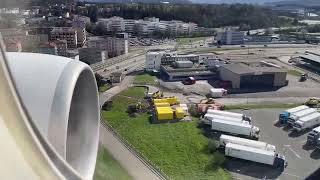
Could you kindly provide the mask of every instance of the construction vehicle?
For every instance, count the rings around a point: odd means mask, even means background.
[[[164,97],[162,96],[164,96],[162,91],[157,91],[153,93],[150,93],[146,94],[146,98],[159,99]]]
[[[260,130],[258,127],[252,125],[248,122],[246,121],[238,122],[225,120],[217,119],[213,119],[211,122],[211,129],[215,131],[219,131],[237,135],[243,136],[254,139],[258,139]]]
[[[281,124],[286,124],[288,121],[291,114],[296,113],[300,111],[302,111],[309,108],[308,106],[303,105],[301,106],[300,106],[286,110],[280,113],[279,116],[279,121],[277,121]]]
[[[189,77],[181,82],[185,85],[192,85],[196,83],[196,81],[194,77]]]
[[[273,151],[265,150],[261,149],[238,144],[231,143],[227,143],[225,147],[225,155],[228,156],[232,157],[246,160],[265,164],[273,166],[282,170],[288,165],[284,156],[280,155]]]
[[[319,107],[320,105],[320,98],[314,97],[311,98],[305,102],[305,105],[311,107]]]
[[[291,114],[288,120],[288,123],[287,124],[291,126],[293,126],[294,123],[301,118],[302,118],[311,114],[315,113],[316,111],[316,109],[312,108],[308,108],[310,109],[307,109],[294,113]]]
[[[300,119],[294,123],[293,128],[294,131],[300,132],[310,128],[312,128],[320,124],[320,113],[316,112],[312,114],[311,114]]]
[[[273,145],[269,144],[265,142],[258,141],[246,139],[245,138],[241,138],[233,136],[225,135],[224,134],[220,136],[219,145],[224,148],[227,143],[230,143],[237,144],[249,147],[256,148],[264,150],[272,151],[274,152],[276,151],[276,147]]]
[[[306,81],[308,77],[308,74],[304,73],[306,74],[302,74],[300,77],[299,81],[302,82]]]
[[[251,122],[251,117],[247,116],[244,114],[231,112],[218,110],[210,109],[208,109],[207,114],[213,114],[222,116],[227,117],[237,118],[245,121]]]

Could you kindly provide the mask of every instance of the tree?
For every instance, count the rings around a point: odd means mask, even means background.
[[[103,82],[104,77],[97,73],[95,73],[96,83],[97,81],[97,86],[99,87],[103,85],[104,85],[104,80]]]
[[[88,11],[88,17],[90,17],[91,22],[95,22],[93,23],[97,22],[98,16],[98,10],[97,6],[89,6]]]

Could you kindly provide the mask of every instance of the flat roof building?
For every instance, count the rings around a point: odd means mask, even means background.
[[[55,27],[50,33],[50,39],[53,41],[58,39],[62,40],[66,40],[67,42],[67,48],[77,48],[78,43],[77,38],[77,31],[71,27]]]
[[[232,83],[232,88],[236,89],[243,88],[268,87],[279,87],[287,85],[287,81],[286,78],[287,72],[281,69],[273,67],[252,67],[242,64],[227,64],[219,67],[219,71],[220,79],[226,81],[231,81]]]

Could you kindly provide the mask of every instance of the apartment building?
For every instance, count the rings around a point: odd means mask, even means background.
[[[67,41],[65,40],[58,40],[60,39],[54,41],[55,45],[56,43],[57,51],[57,55],[61,56],[65,56],[66,58],[67,54]]]
[[[92,64],[99,62],[104,62],[107,58],[108,57],[107,52],[96,48],[82,48],[80,49],[79,50],[79,60],[89,65]]]
[[[110,32],[124,32],[125,30],[125,22],[123,18],[114,16],[114,17],[109,18],[105,18],[99,19],[97,23],[103,25],[109,33]]]
[[[243,44],[244,42],[244,34],[243,32],[228,30],[224,31],[226,32],[218,32],[216,39],[220,44],[225,45],[236,45]]]
[[[122,38],[108,37],[99,37],[96,36],[88,38],[87,45],[90,48],[94,48],[107,51],[109,57],[113,57],[128,53],[128,40]]]
[[[72,24],[73,29],[76,30],[77,34],[77,39],[78,47],[83,47],[81,46],[85,45],[86,41],[86,29],[85,31],[86,24],[85,22],[80,20],[75,20],[77,21],[73,21]]]
[[[77,38],[77,31],[71,27],[55,27],[50,33],[50,39],[54,41],[55,40],[66,40],[67,42],[67,48],[77,48],[78,43]]]

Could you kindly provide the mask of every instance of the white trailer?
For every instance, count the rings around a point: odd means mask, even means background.
[[[227,143],[225,147],[225,155],[228,156],[237,158],[251,161],[265,164],[270,165],[283,169],[285,168],[287,164],[284,156],[282,156],[272,151],[264,150],[256,148],[240,145],[239,144]]]
[[[219,98],[225,96],[227,94],[227,90],[222,88],[212,88],[211,90],[210,88],[210,93],[211,97],[215,98]]]
[[[254,126],[253,126],[246,121],[238,122],[224,120],[218,119],[214,119],[210,122],[212,123],[211,128],[212,130],[230,133],[231,134],[233,134],[245,136],[251,138],[258,139],[260,130],[258,127]]]
[[[295,122],[301,118],[307,116],[316,112],[316,109],[312,108],[308,108],[310,109],[307,109],[293,113],[290,116],[288,120],[288,124],[292,126],[293,126],[294,122]]]
[[[245,115],[244,114],[231,112],[218,110],[210,109],[208,109],[207,112],[207,114],[214,114],[222,116],[237,118],[242,118],[243,120],[251,122],[251,117],[249,117]]]
[[[210,122],[214,119],[220,119],[224,120],[237,122],[241,123],[243,121],[242,118],[237,118],[226,116],[219,115],[213,114],[207,114],[209,113],[205,114],[203,118],[202,118],[199,120],[205,124],[209,125],[213,124]]]
[[[295,122],[293,126],[293,130],[297,131],[298,132],[302,131],[309,128],[312,128],[320,124],[320,114],[319,112],[315,112],[315,113],[309,115],[302,118]]]
[[[245,138],[241,138],[233,136],[225,135],[224,134],[220,136],[220,138],[219,142],[221,147],[225,147],[226,144],[230,143],[237,144],[250,147],[256,148],[264,150],[271,151],[275,152],[276,151],[276,147],[273,145],[269,144],[265,142],[258,141],[246,139]]]

